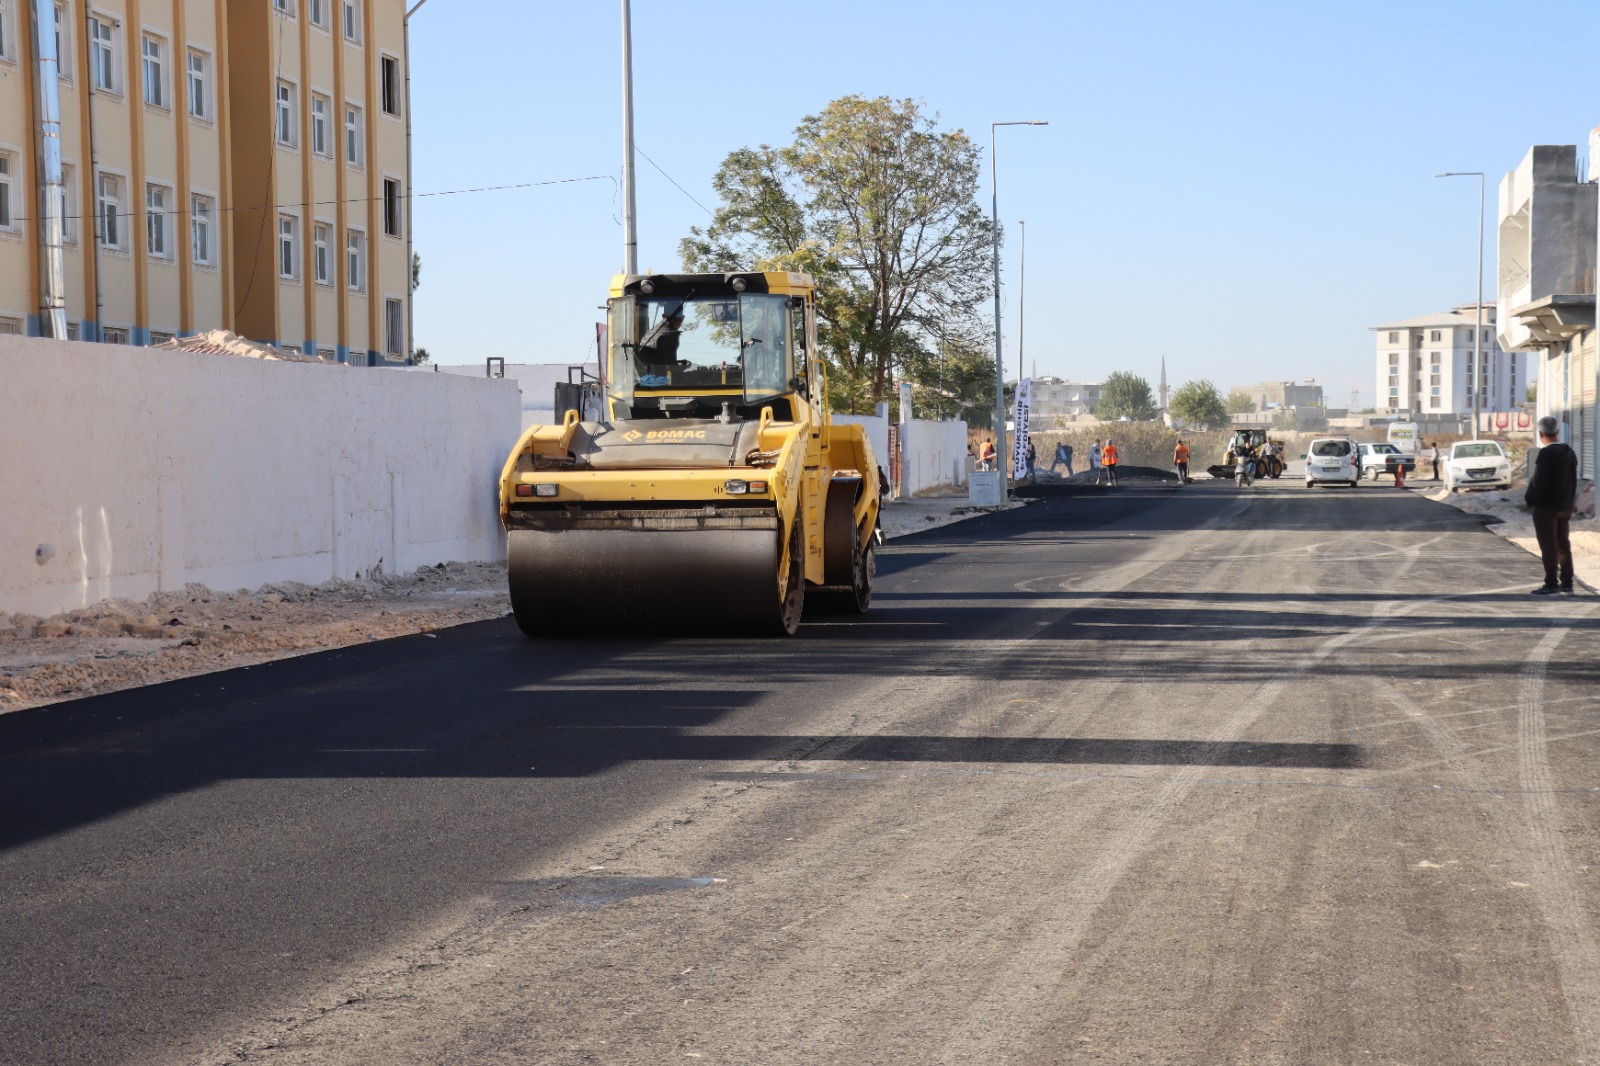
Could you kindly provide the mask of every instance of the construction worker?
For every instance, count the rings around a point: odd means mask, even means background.
[[[978,460],[978,470],[993,471],[996,455],[996,450],[992,439],[985,438],[980,446]]]
[[[1189,449],[1183,440],[1178,439],[1174,452],[1173,461],[1180,485],[1188,483],[1189,479],[1188,472],[1188,465],[1190,457]]]
[[[1108,484],[1112,486],[1117,485],[1116,474],[1116,469],[1118,461],[1118,451],[1113,441],[1108,438],[1102,451],[1101,459],[1103,468],[1108,474]]]

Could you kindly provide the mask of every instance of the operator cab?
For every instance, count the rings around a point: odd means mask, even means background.
[[[807,313],[810,290],[803,275],[752,273],[737,274],[661,275],[622,278],[608,304],[610,338],[608,392],[613,420],[648,418],[718,418],[727,408],[736,418],[755,419],[768,406],[777,421],[795,421],[794,401],[806,399],[810,339]]]

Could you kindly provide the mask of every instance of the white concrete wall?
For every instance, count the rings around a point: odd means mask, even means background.
[[[515,381],[315,365],[0,336],[0,610],[48,615],[116,596],[134,599],[196,581],[224,591],[286,579],[314,583],[382,570],[402,574],[427,563],[503,559],[504,544],[497,517],[497,476],[521,424]]]
[[[888,442],[888,431],[889,421],[887,417],[877,416],[841,414],[832,414],[832,421],[837,424],[858,424],[864,426],[877,463],[887,472],[891,470]]]
[[[967,426],[965,422],[944,422],[913,420],[906,428],[909,452],[902,475],[901,496],[913,495],[933,488],[963,486],[967,479],[966,466]]]

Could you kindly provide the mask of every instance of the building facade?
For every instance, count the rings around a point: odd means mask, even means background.
[[[1083,416],[1092,416],[1098,406],[1101,390],[1101,382],[1072,381],[1050,376],[1032,378],[1030,398],[1030,429],[1034,431],[1049,430],[1056,419],[1069,420]]]
[[[1530,359],[1502,349],[1496,338],[1496,307],[1485,303],[1480,320],[1474,305],[1370,327],[1376,337],[1376,410],[1394,416],[1471,416],[1474,389],[1477,393],[1480,412],[1508,412],[1516,409],[1530,379]],[[1475,350],[1481,363],[1475,370],[1472,362]]]
[[[411,350],[405,32],[402,0],[93,0],[56,1],[68,337],[140,345],[220,327],[257,340],[358,364],[405,361]],[[46,334],[41,120],[43,112],[31,0],[0,0],[0,331]]]

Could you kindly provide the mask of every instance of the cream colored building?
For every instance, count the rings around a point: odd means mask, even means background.
[[[410,350],[405,9],[399,0],[57,0],[68,336],[140,345],[221,326],[255,339],[361,364],[405,360]],[[0,332],[40,333],[44,301],[40,95],[32,27],[33,0],[0,0]]]

